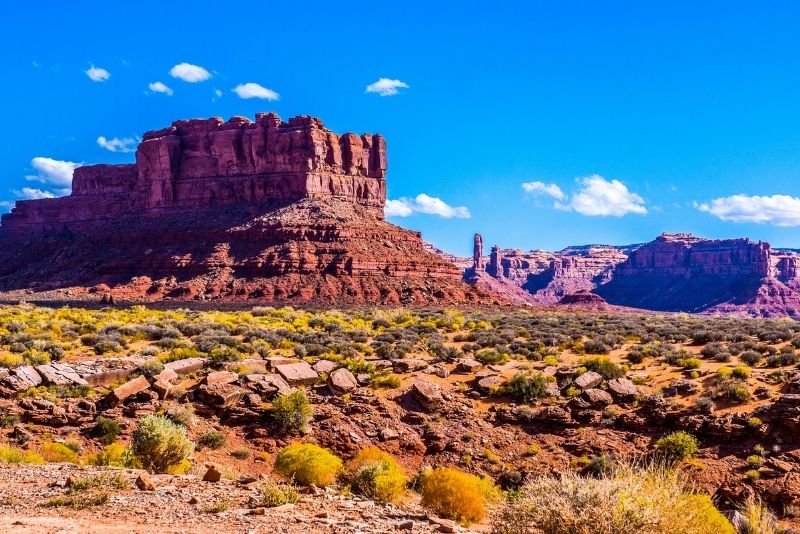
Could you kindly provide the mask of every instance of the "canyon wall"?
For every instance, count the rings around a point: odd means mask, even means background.
[[[336,134],[325,128],[321,120],[310,116],[297,116],[284,123],[275,113],[259,113],[254,122],[244,117],[234,117],[226,122],[219,118],[174,121],[170,127],[145,133],[136,151],[136,163],[125,165],[91,165],[77,168],[74,173],[72,194],[64,198],[18,201],[12,212],[1,217],[4,233],[23,233],[47,231],[82,231],[94,225],[126,215],[157,216],[172,208],[192,208],[236,204],[253,204],[277,207],[305,198],[336,197],[356,202],[382,218],[386,194],[386,143],[381,135]]]

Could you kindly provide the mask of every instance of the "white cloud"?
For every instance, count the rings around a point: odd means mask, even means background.
[[[608,180],[598,174],[576,179],[579,186],[578,191],[568,195],[556,184],[548,184],[538,181],[527,182],[520,185],[525,193],[538,196],[545,195],[555,199],[554,208],[566,211],[574,211],[586,216],[613,216],[620,217],[631,213],[636,214],[646,214],[648,211],[645,205],[645,200],[639,195],[628,190],[627,186],[618,180]]]
[[[403,81],[396,79],[380,78],[379,80],[367,86],[365,91],[368,93],[376,93],[382,96],[390,96],[398,94],[398,89],[406,89],[410,86]]]
[[[618,180],[608,180],[597,174],[578,179],[580,186],[579,191],[563,202],[557,202],[555,207],[559,209],[576,212],[586,216],[613,216],[620,217],[631,213],[643,215],[647,213],[644,199],[639,195],[628,190],[627,186]]]
[[[435,215],[444,218],[470,218],[471,215],[467,207],[461,206],[455,207],[449,205],[437,197],[432,197],[426,194],[422,193],[413,198],[402,198],[394,200],[390,199],[386,201],[384,212],[386,216],[405,217],[412,215],[416,213],[421,214]]]
[[[195,83],[204,81],[210,79],[212,76],[205,68],[184,62],[173,66],[169,73],[173,77],[189,83]]]
[[[715,216],[724,221],[743,223],[769,224],[781,227],[800,226],[800,198],[784,195],[760,196],[750,196],[742,194],[738,194],[730,196],[713,199],[710,203],[694,204],[697,209]]]
[[[37,188],[26,187],[19,190],[13,190],[12,192],[19,197],[23,199],[36,199],[55,198],[56,195],[53,192]]]
[[[30,175],[26,176],[27,180],[69,188],[72,183],[72,178],[74,169],[83,164],[67,161],[63,161],[45,157],[34,157],[31,162],[31,166],[37,171],[37,175]]]
[[[235,87],[233,90],[240,98],[245,99],[258,98],[273,101],[279,100],[280,96],[278,93],[270,89],[264,87],[256,83],[250,82],[249,83],[241,84]]]
[[[153,92],[165,94],[169,96],[173,96],[173,90],[160,81],[156,81],[149,84],[148,86],[149,90]]]
[[[110,77],[110,73],[105,69],[97,67],[92,65],[85,72],[90,79],[95,82],[103,82],[107,81]]]
[[[12,201],[0,201],[0,213],[10,211],[14,206],[14,202]]]
[[[133,152],[136,148],[137,139],[133,138],[114,138],[108,139],[103,136],[97,137],[97,144],[101,147],[113,152],[119,152],[126,153]]]
[[[525,192],[535,195],[539,195],[543,194],[551,197],[557,200],[564,200],[566,196],[559,186],[555,184],[546,184],[540,181],[525,182],[521,186]]]

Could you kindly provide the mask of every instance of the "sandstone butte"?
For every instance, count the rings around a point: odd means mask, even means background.
[[[558,252],[535,251],[525,252],[493,246],[488,256],[484,254],[482,236],[475,234],[473,258],[446,258],[463,269],[466,282],[499,294],[513,302],[604,309],[604,304],[660,311],[704,313],[720,313],[761,317],[800,316],[800,277],[798,273],[799,256],[796,251],[772,249],[767,242],[755,242],[745,238],[714,240],[681,233],[665,233],[649,243],[619,247],[600,245],[568,248]]]
[[[164,129],[145,133],[136,151],[136,163],[121,165],[91,165],[75,169],[71,195],[62,198],[18,201],[10,213],[3,215],[0,227],[0,291],[81,296],[92,293],[118,299],[157,300],[255,299],[270,302],[314,302],[340,305],[457,303],[485,301],[485,293],[464,283],[456,266],[425,250],[419,233],[400,228],[384,221],[387,164],[386,143],[381,135],[334,134],[315,117],[299,116],[284,122],[274,113],[258,113],[254,122],[246,118],[181,120]]]

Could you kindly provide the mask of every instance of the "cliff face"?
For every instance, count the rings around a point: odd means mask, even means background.
[[[56,199],[20,201],[0,225],[0,290],[40,291],[73,288],[73,292],[96,292],[129,299],[248,299],[348,304],[458,302],[477,300],[482,294],[462,282],[457,268],[424,249],[420,234],[391,225],[383,219],[386,185],[386,143],[380,135],[338,135],[324,128],[320,119],[304,116],[283,122],[273,113],[257,115],[255,123],[243,118],[178,121],[165,129],[146,133],[136,152],[135,165],[96,165],[75,169],[72,195]]]
[[[478,238],[471,267],[463,271],[467,282],[503,295],[510,300],[533,304],[565,304],[580,306],[608,304],[662,311],[735,314],[763,317],[800,316],[800,281],[797,266],[799,256],[794,252],[773,250],[768,243],[743,239],[710,240],[687,234],[665,234],[649,243],[627,247],[590,246],[568,248],[558,252],[533,251],[526,252],[494,246],[488,258],[478,256]]]
[[[711,312],[723,310],[761,316],[800,314],[800,301],[793,287],[797,276],[795,256],[773,250],[768,243],[741,238],[737,239],[713,240],[699,238],[688,234],[663,234],[656,239],[632,252],[627,259],[616,268],[610,281],[594,290],[609,302],[648,309],[668,311]]]
[[[380,135],[336,134],[325,128],[319,119],[306,116],[295,117],[283,123],[275,113],[257,114],[255,123],[244,117],[234,117],[225,122],[218,118],[176,121],[169,128],[145,133],[136,153],[136,165],[97,165],[81,167],[74,171],[72,195],[62,198],[18,202],[10,214],[3,215],[2,226],[5,233],[33,233],[50,230],[82,230],[125,215],[160,216],[165,209],[250,204],[278,207],[305,198],[341,198],[359,204],[381,218],[386,194],[386,143]]]

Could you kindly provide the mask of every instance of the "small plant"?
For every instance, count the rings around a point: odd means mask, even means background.
[[[76,452],[65,444],[56,442],[48,442],[43,445],[40,451],[46,462],[73,463],[78,463],[78,456]]]
[[[347,465],[351,487],[354,492],[381,502],[396,502],[404,493],[406,482],[406,477],[403,470],[391,455],[382,451],[376,447],[370,447],[359,451]]]
[[[757,469],[762,466],[763,462],[762,457],[756,454],[754,454],[747,457],[746,461],[749,466],[754,469]]]
[[[604,379],[609,380],[622,377],[626,373],[625,368],[612,362],[608,357],[602,356],[587,358],[581,359],[581,364],[586,370],[596,372],[601,375]]]
[[[96,418],[94,430],[95,434],[99,436],[99,439],[102,444],[107,445],[114,443],[118,436],[121,432],[121,428],[118,422],[115,420],[101,415]]]
[[[529,445],[526,449],[524,455],[530,457],[535,456],[541,453],[542,449],[540,445],[535,443]]]
[[[656,449],[669,461],[681,461],[692,457],[698,450],[698,443],[695,437],[683,431],[677,431],[662,437],[656,443]]]
[[[754,367],[758,365],[762,361],[763,357],[759,352],[749,350],[741,353],[739,356],[740,361],[744,364],[750,367]]]
[[[750,483],[758,481],[761,477],[761,476],[760,472],[756,469],[751,469],[746,472],[745,477]]]
[[[197,440],[198,448],[206,448],[214,450],[222,449],[227,441],[227,436],[223,431],[211,430],[202,434]]]
[[[299,494],[295,486],[288,484],[278,484],[270,482],[264,485],[259,488],[259,500],[257,501],[260,506],[271,507],[275,507],[287,504],[293,504],[299,502]]]
[[[134,454],[148,471],[159,473],[165,473],[169,467],[180,463],[188,457],[193,451],[194,447],[187,437],[186,428],[162,416],[152,415],[143,418],[133,433],[131,447]]]
[[[751,371],[749,367],[740,365],[733,368],[731,372],[732,377],[739,379],[745,380],[750,377]]]
[[[546,394],[547,388],[547,382],[544,376],[540,373],[535,375],[525,370],[514,375],[508,383],[503,388],[504,392],[514,399],[518,403],[527,403],[534,399],[542,397]]]
[[[152,378],[160,373],[164,370],[164,364],[160,360],[156,359],[150,359],[140,364],[138,369],[141,374],[148,378]]]
[[[240,460],[245,460],[249,458],[250,456],[250,451],[247,449],[241,448],[243,449],[237,449],[230,452],[230,455],[234,458]]]
[[[228,510],[230,506],[230,502],[225,499],[221,499],[213,502],[213,503],[206,505],[201,509],[203,513],[215,514],[224,512]]]
[[[378,375],[373,378],[370,384],[373,388],[384,389],[395,389],[400,387],[400,377],[394,374],[391,373],[383,375]]]
[[[739,508],[742,519],[740,529],[740,534],[777,534],[782,531],[780,530],[777,518],[761,500],[751,495]]]
[[[455,520],[464,525],[481,521],[486,513],[488,505],[497,501],[500,495],[499,491],[490,480],[472,475],[450,468],[443,468],[433,470],[422,475],[421,484],[422,504],[443,517]]]
[[[13,464],[41,464],[45,463],[45,459],[41,455],[29,450],[24,450],[8,445],[0,445],[0,463]]]
[[[342,461],[330,451],[317,445],[309,443],[294,443],[281,450],[276,457],[274,466],[276,471],[288,479],[303,485],[327,486],[333,484],[342,468]]]
[[[174,407],[166,411],[165,416],[167,418],[173,422],[186,428],[188,428],[194,423],[194,406],[188,403],[184,403]]]
[[[303,389],[298,389],[286,395],[279,396],[274,400],[272,405],[275,421],[282,427],[287,430],[291,430],[303,432],[306,428],[312,414],[312,410],[311,405]]]

